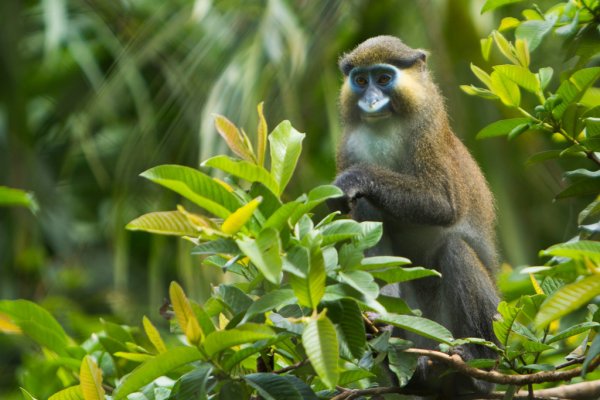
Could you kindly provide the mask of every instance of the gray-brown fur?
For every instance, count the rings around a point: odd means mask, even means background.
[[[496,256],[494,230],[495,217],[493,199],[482,173],[467,149],[451,130],[443,100],[426,67],[422,51],[412,49],[393,36],[381,36],[367,40],[340,59],[339,65],[346,77],[340,95],[340,111],[345,133],[337,153],[338,173],[335,182],[345,193],[344,197],[331,203],[333,207],[349,213],[356,220],[378,220],[384,223],[384,235],[381,242],[369,255],[392,255],[409,257],[414,264],[439,270],[444,278],[428,278],[401,285],[401,295],[412,307],[421,309],[423,316],[444,324],[457,337],[481,337],[493,341],[491,325],[498,300],[495,287]],[[347,76],[352,67],[383,63],[402,67],[402,75],[391,101],[392,115],[384,120],[368,121],[363,118],[357,106],[358,96],[348,87]],[[465,391],[490,391],[492,386],[452,375],[440,380],[435,370],[422,365],[413,384],[422,385],[446,396]],[[476,345],[455,350],[468,359],[495,357],[489,351]],[[434,348],[435,344],[420,337],[410,336],[419,347]]]

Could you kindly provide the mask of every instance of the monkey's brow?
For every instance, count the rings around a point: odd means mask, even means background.
[[[414,55],[410,57],[396,58],[395,58],[388,60],[389,63],[399,68],[408,68],[414,65],[421,57],[420,55]]]

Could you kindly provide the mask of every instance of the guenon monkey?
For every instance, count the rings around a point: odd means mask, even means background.
[[[344,132],[337,154],[337,175],[334,184],[343,190],[344,196],[330,202],[330,207],[349,214],[357,221],[372,220],[383,222],[383,239],[369,255],[392,255],[409,257],[415,265],[433,268],[441,272],[442,278],[426,278],[400,285],[400,294],[411,307],[421,309],[423,316],[447,327],[455,337],[478,337],[493,340],[492,322],[498,301],[494,278],[496,261],[494,200],[481,171],[467,149],[451,130],[443,99],[426,66],[426,52],[408,47],[397,37],[379,36],[367,40],[339,59],[339,66],[344,76],[339,102]],[[453,393],[490,391],[494,386],[454,374],[436,376],[435,368],[427,368],[428,361],[421,359],[412,383],[417,388],[419,384],[450,397]],[[494,353],[483,347],[470,345],[454,350],[466,360],[477,358],[495,358]],[[435,348],[436,344],[419,336],[409,336],[418,348]]]

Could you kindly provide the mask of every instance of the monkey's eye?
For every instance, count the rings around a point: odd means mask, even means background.
[[[366,78],[363,76],[358,76],[356,77],[355,77],[354,81],[358,86],[362,87],[366,86],[368,82]]]
[[[387,85],[392,79],[391,75],[387,74],[381,74],[377,79],[377,83],[380,85]]]

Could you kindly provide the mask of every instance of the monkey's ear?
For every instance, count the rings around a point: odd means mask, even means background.
[[[429,55],[429,52],[425,50],[421,49],[417,49],[418,55],[418,59],[420,59],[425,64]]]
[[[338,66],[342,73],[346,76],[348,76],[350,72],[354,67],[354,66],[344,55],[339,59],[338,64]]]

